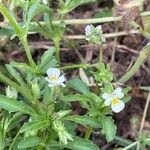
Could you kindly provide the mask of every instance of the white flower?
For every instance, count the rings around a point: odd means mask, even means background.
[[[87,25],[85,28],[85,34],[86,36],[91,34],[92,26],[93,25]]]
[[[42,1],[46,6],[48,3],[48,1],[46,0],[42,0]]]
[[[85,35],[88,36],[92,34],[92,30],[94,30],[94,28],[95,28],[97,33],[100,31],[98,30],[102,30],[101,24],[100,26],[99,24],[96,28],[93,26],[93,25],[87,25],[85,28]]]
[[[65,79],[64,75],[61,75],[60,77],[60,70],[56,68],[49,68],[47,71],[47,76],[49,76],[44,78],[49,82],[49,86],[48,84],[49,87],[53,87],[57,85],[61,85],[61,86],[65,87],[64,81],[65,83]]]
[[[123,110],[125,106],[124,102],[120,100],[120,99],[124,97],[124,95],[121,88],[118,88],[111,93],[112,94],[106,93],[102,94],[102,98],[106,101],[103,103],[107,106],[111,105],[112,110],[117,113],[118,113]]]

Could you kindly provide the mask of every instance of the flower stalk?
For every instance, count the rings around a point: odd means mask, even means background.
[[[23,45],[26,52],[27,57],[30,65],[31,67],[35,68],[36,65],[34,61],[33,60],[31,52],[28,45],[27,36],[25,36],[25,37],[21,39]]]

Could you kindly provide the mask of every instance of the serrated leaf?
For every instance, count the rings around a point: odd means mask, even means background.
[[[65,147],[70,149],[73,150],[100,150],[98,146],[93,143],[92,141],[84,139],[77,137],[72,138],[75,140],[69,142]]]
[[[73,122],[81,124],[85,126],[88,126],[86,125],[96,128],[100,128],[101,124],[100,126],[100,123],[93,118],[89,116],[85,115],[83,116],[79,116],[75,115],[73,116],[69,116],[64,119],[68,120],[73,121]]]
[[[113,140],[116,134],[116,130],[117,128],[115,124],[114,125],[114,120],[110,117],[105,116],[102,120],[101,124],[102,122],[102,128],[106,136],[107,142],[109,142]]]
[[[89,90],[88,85],[87,87],[86,82],[85,84],[82,80],[78,79],[71,79],[73,80],[69,80],[68,83],[71,87],[80,92],[83,94],[88,95],[90,91]]]
[[[44,143],[43,139],[42,139],[38,137],[34,136],[35,137],[29,137],[23,140],[18,144],[18,148],[20,149],[24,149],[34,147],[40,145],[42,143]]]

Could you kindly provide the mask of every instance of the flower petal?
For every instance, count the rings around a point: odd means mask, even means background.
[[[118,104],[113,105],[115,104],[111,104],[111,106],[112,110],[116,113],[118,113],[124,109],[125,105],[123,101],[119,100],[118,99]]]
[[[92,25],[87,25],[85,28],[85,35],[90,35],[91,33]]]
[[[63,83],[61,83],[62,88],[63,87],[65,87],[67,86]]]
[[[58,78],[58,82],[61,83],[63,83],[65,81],[65,77],[66,76],[62,75]]]
[[[124,95],[121,88],[119,87],[116,89],[115,89],[114,93],[117,98],[119,98],[119,99],[124,97]]]
[[[46,0],[42,0],[42,1],[46,6],[48,3],[48,1]]]
[[[104,98],[105,100],[110,98],[110,94],[108,93],[103,93],[102,96],[103,100]]]
[[[108,98],[107,100],[106,98],[104,103],[107,107],[108,106],[111,104],[111,98]]]
[[[47,74],[49,78],[51,75],[55,75],[57,77],[61,76],[60,75],[60,70],[57,68],[50,68],[47,70]]]
[[[100,25],[99,24],[96,28],[97,32],[100,30],[102,30],[102,26]]]

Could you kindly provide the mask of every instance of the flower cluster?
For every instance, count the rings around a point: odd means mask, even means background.
[[[95,27],[92,25],[87,25],[85,28],[85,30],[86,40],[92,43],[99,44],[103,43],[104,41],[105,43],[105,35],[104,37],[102,29],[101,25],[100,25],[96,27]]]

